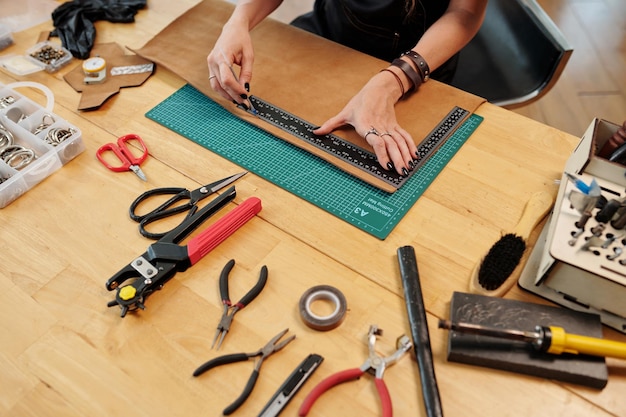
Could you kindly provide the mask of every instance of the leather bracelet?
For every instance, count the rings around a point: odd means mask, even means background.
[[[407,77],[412,83],[411,88],[406,92],[411,92],[416,89],[421,85],[422,81],[420,76],[413,68],[409,63],[399,58],[395,58],[391,64],[393,66],[400,68]]]
[[[425,82],[429,79],[430,75],[430,69],[427,63],[423,57],[418,53],[412,50],[403,53],[401,56],[407,56],[416,66],[420,72],[422,81]]]
[[[401,96],[402,98],[405,94],[405,91],[404,86],[401,79],[400,78],[396,73],[388,68],[385,68],[380,71],[381,72],[389,72],[394,76],[400,87],[401,91]]]

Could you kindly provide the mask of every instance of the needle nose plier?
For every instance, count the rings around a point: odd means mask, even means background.
[[[225,266],[220,274],[219,283],[220,294],[223,306],[223,313],[215,334],[211,347],[212,349],[221,334],[217,347],[219,349],[223,341],[225,336],[228,332],[236,312],[242,309],[257,297],[263,289],[267,281],[268,271],[266,265],[262,266],[259,279],[255,286],[242,297],[239,302],[233,305],[230,299],[229,292],[229,285],[228,281],[230,272],[235,264],[235,262],[232,258]]]
[[[385,357],[378,355],[374,349],[377,336],[382,334],[382,330],[375,325],[371,325],[369,330],[368,337],[369,357],[361,367],[345,370],[334,374],[321,381],[306,397],[299,410],[299,417],[305,417],[314,403],[322,394],[331,388],[341,383],[356,379],[368,372],[375,375],[375,383],[382,405],[382,417],[392,417],[392,406],[390,394],[383,379],[383,375],[386,368],[392,365],[400,359],[412,346],[409,336],[403,335],[397,339],[397,349],[392,355]]]
[[[240,407],[250,395],[255,385],[259,375],[259,371],[263,361],[274,353],[280,350],[294,339],[296,335],[292,335],[280,342],[278,342],[290,329],[285,329],[272,338],[268,343],[256,352],[248,353],[240,353],[223,355],[210,360],[199,367],[193,372],[193,376],[196,377],[209,370],[218,366],[248,360],[260,356],[260,358],[256,363],[252,373],[241,395],[231,404],[223,410],[223,415],[230,415]]]

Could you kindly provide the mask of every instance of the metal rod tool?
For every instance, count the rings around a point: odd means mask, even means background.
[[[413,340],[413,344],[418,364],[424,404],[428,417],[442,417],[443,413],[434,368],[425,308],[422,294],[414,248],[410,246],[399,247],[397,252],[408,315]]]

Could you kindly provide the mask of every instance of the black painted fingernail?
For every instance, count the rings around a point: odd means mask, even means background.
[[[310,129],[312,130],[316,130],[322,127],[320,126],[314,126]]]
[[[415,166],[412,160],[411,159],[408,163],[409,167],[409,169],[413,170]]]
[[[246,110],[247,112],[249,109],[249,108],[245,103],[242,103],[238,105],[240,106]]]
[[[248,98],[247,94],[240,94],[240,97],[245,100],[246,99]]]
[[[409,175],[409,171],[404,167],[402,168],[402,172],[404,176],[408,176]]]
[[[244,86],[244,87],[248,93],[250,90],[250,85],[247,81]]]
[[[394,166],[392,162],[388,162],[387,164],[387,168],[390,170],[393,170],[394,168]]]
[[[239,103],[237,101],[233,100],[233,102],[232,100],[233,104],[238,105]]]

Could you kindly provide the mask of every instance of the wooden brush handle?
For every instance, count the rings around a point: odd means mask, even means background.
[[[503,296],[513,285],[519,278],[528,258],[530,251],[528,247],[528,239],[530,235],[539,222],[544,218],[554,204],[554,196],[546,191],[540,191],[533,194],[527,202],[518,223],[511,232],[523,240],[526,245],[526,249],[522,255],[517,266],[508,277],[503,277],[502,283],[497,289],[489,290],[483,288],[479,281],[479,274],[480,268],[484,259],[481,259],[475,266],[471,273],[469,289],[471,293],[479,294],[488,296],[499,297]]]
[[[515,227],[512,232],[526,241],[537,225],[546,215],[552,207],[554,203],[554,196],[550,193],[546,191],[540,191],[533,194],[527,202],[521,217],[518,223]]]

